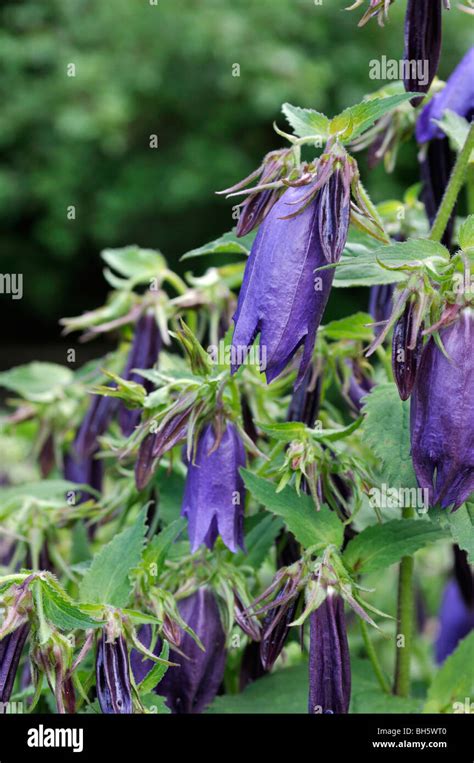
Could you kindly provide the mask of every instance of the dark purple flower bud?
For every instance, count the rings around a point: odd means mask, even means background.
[[[470,122],[474,111],[474,46],[466,54],[454,70],[441,91],[435,94],[422,110],[416,125],[416,138],[419,143],[424,143],[428,141],[446,138],[444,133],[434,120],[441,121],[446,110],[452,111]]]
[[[338,168],[331,175],[329,179],[322,187],[317,197],[318,217],[318,231],[323,253],[328,263],[338,263],[346,242],[348,232],[350,213],[350,186],[344,177],[343,170]]]
[[[443,509],[453,504],[454,511],[469,498],[474,488],[474,352],[474,315],[470,309],[465,309],[453,324],[440,330],[439,335],[448,357],[436,345],[434,338],[430,338],[423,351],[416,382],[411,398],[411,449],[413,464],[419,486],[428,490],[430,505],[440,504]]]
[[[290,632],[290,626],[294,619],[300,596],[299,594],[292,597],[288,598],[293,583],[290,579],[277,595],[271,604],[275,605],[266,613],[262,627],[262,633],[260,645],[260,655],[263,668],[267,671],[271,670],[282,651]]]
[[[405,38],[404,61],[405,66],[404,79],[404,85],[406,92],[416,92],[427,93],[436,74],[440,56],[442,36],[442,0],[408,0],[405,18]],[[422,96],[411,99],[412,106],[417,106],[422,100]]]
[[[433,224],[447,185],[454,165],[455,157],[449,146],[449,139],[447,138],[434,140],[428,144],[426,151],[420,163],[420,172],[422,184],[421,196],[430,225]],[[449,248],[451,244],[455,215],[455,209],[453,209],[442,239],[442,243]]]
[[[319,233],[320,217],[318,196],[299,213],[289,219],[283,219],[303,205],[308,195],[308,187],[288,189],[261,225],[248,259],[234,319],[235,325],[232,346],[233,357],[238,359],[232,366],[232,373],[236,372],[245,359],[256,336],[260,333],[260,367],[269,383],[284,370],[299,348],[304,347],[297,382],[302,380],[311,360],[316,335],[329,295],[334,276],[334,269],[324,270],[314,273],[315,269],[327,264]],[[338,251],[340,240],[334,243],[334,235],[327,234],[326,248],[333,244]]]
[[[310,616],[309,686],[308,710],[310,714],[320,713],[339,714],[346,714],[349,708],[351,689],[351,678],[350,657],[347,638],[343,599],[336,594],[329,593],[324,601]]]
[[[305,423],[308,427],[313,428],[318,415],[320,402],[322,379],[321,375],[317,372],[314,366],[310,364],[300,385],[293,393],[287,414],[287,421],[299,421]]]
[[[75,438],[73,447],[76,454],[79,459],[84,459],[92,455],[98,448],[97,438],[104,433],[112,417],[117,405],[117,399],[107,397],[100,395],[93,395],[88,409]]]
[[[86,484],[101,493],[103,478],[103,461],[94,457],[94,455],[88,456],[82,458],[77,456],[73,449],[71,453],[66,454],[64,458],[64,476],[66,480],[80,484]],[[81,503],[88,500],[93,496],[82,490],[76,503]]]
[[[183,500],[182,515],[188,518],[188,529],[192,552],[196,551],[203,542],[208,548],[212,548],[219,534],[227,547],[234,552],[244,547],[243,534],[243,521],[245,497],[244,484],[239,472],[240,467],[244,467],[246,462],[244,447],[235,426],[228,422],[219,439],[212,424],[205,425],[199,434],[195,458],[189,465]]]
[[[415,383],[423,346],[422,325],[416,331],[416,304],[410,300],[406,305],[404,312],[395,324],[392,342],[392,366],[394,377],[401,400],[407,400],[410,396]]]
[[[158,328],[154,314],[146,312],[137,322],[134,336],[123,374],[124,379],[141,384],[147,392],[151,391],[153,384],[131,369],[150,369],[156,364],[162,344],[161,335]],[[122,402],[119,407],[119,423],[123,434],[128,437],[139,423],[141,416],[141,409],[129,409]]]
[[[382,323],[388,321],[392,311],[392,301],[395,284],[386,284],[382,285],[375,285],[370,288],[368,311],[376,323]],[[380,332],[381,328],[379,325],[375,330],[376,335]]]
[[[469,606],[464,600],[456,580],[449,581],[444,591],[439,616],[439,629],[435,646],[436,663],[440,664],[455,650],[459,641],[469,634],[474,628],[474,602]]]
[[[107,641],[107,636],[104,629],[98,640],[96,658],[96,686],[97,696],[102,712],[106,714],[132,714],[132,700],[128,651],[125,639],[121,634],[113,641]]]
[[[153,456],[153,449],[157,433],[150,433],[145,436],[140,445],[137,458],[135,465],[135,482],[138,490],[142,490],[146,487],[154,472],[156,460]]]
[[[241,692],[251,683],[262,677],[267,673],[262,664],[260,656],[260,646],[258,642],[250,641],[244,649],[240,666],[239,681],[239,691]]]
[[[180,602],[178,606],[181,616],[198,637],[204,648],[204,652],[190,634],[184,632],[180,648],[185,658],[170,649],[170,661],[179,663],[179,667],[170,667],[157,688],[157,693],[164,696],[171,711],[178,714],[201,713],[216,696],[223,679],[226,655],[225,646],[225,635],[220,618],[218,606],[214,595],[208,588],[202,588]]]
[[[19,663],[24,645],[29,632],[29,624],[25,623],[4,637],[0,641],[0,702],[8,702],[11,695]]]
[[[55,460],[54,439],[51,433],[49,434],[42,444],[38,458],[42,478],[47,477],[55,465]]]
[[[455,543],[453,547],[454,557],[454,575],[464,600],[469,606],[474,607],[474,570],[471,564],[469,563],[466,551],[462,549]]]

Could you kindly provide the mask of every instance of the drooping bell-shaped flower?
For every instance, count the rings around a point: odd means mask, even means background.
[[[65,455],[64,460],[64,467],[63,471],[65,479],[78,484],[86,484],[101,493],[103,478],[103,461],[94,457],[93,455],[82,458],[78,457],[73,451]],[[91,498],[91,494],[85,491],[81,491],[77,503],[83,502]]]
[[[24,623],[0,640],[0,702],[5,703],[9,701],[12,691],[14,682],[24,645],[29,632],[29,623]]]
[[[444,508],[451,506],[456,509],[474,492],[474,314],[471,309],[464,309],[454,323],[440,330],[439,335],[448,357],[439,349],[433,337],[425,345],[420,363],[415,386],[411,398],[411,450],[413,463],[419,486],[428,489],[430,505],[440,504]]]
[[[304,347],[297,381],[301,381],[311,360],[316,335],[329,295],[334,275],[334,269],[313,272],[317,268],[338,260],[346,238],[349,219],[349,198],[343,183],[333,179],[308,204],[308,187],[289,188],[275,205],[260,227],[247,262],[234,320],[235,324],[232,346],[234,362],[232,366],[233,373],[243,364],[256,335],[260,335],[260,367],[269,383],[283,371],[300,347]]]
[[[192,553],[203,543],[211,549],[219,534],[227,547],[233,552],[243,547],[243,523],[245,496],[244,484],[238,469],[245,466],[246,461],[244,448],[236,428],[232,423],[226,422],[224,431],[218,433],[212,424],[205,425],[199,434],[195,456],[189,465],[182,505],[182,515],[188,518],[188,529]]]
[[[270,671],[282,651],[290,632],[290,626],[295,617],[299,599],[298,595],[288,597],[289,593],[288,586],[285,586],[277,595],[274,600],[272,609],[269,609],[265,616],[262,627],[262,633],[260,645],[260,654],[262,665],[266,671]]]
[[[113,640],[109,638],[104,628],[98,640],[96,656],[96,686],[97,696],[102,712],[106,714],[132,714],[132,701],[129,659],[127,645],[123,635],[119,635]]]
[[[170,661],[178,663],[178,667],[170,667],[156,689],[157,693],[165,697],[168,707],[176,714],[200,713],[212,702],[218,691],[223,679],[226,655],[225,645],[226,641],[215,595],[207,588],[200,588],[190,596],[178,603],[179,612],[183,619],[200,639],[204,650],[200,647],[189,633],[184,631],[180,647],[184,657],[170,649]]]
[[[441,51],[442,31],[442,0],[408,0],[405,18],[405,45],[403,62],[406,68],[404,74],[404,85],[406,92],[416,92],[427,93],[437,71]],[[416,107],[422,100],[422,96],[412,99],[411,104]]]
[[[146,312],[137,322],[134,336],[123,374],[124,379],[141,384],[149,392],[153,386],[151,382],[131,369],[150,369],[155,365],[162,345],[161,335],[153,313]],[[141,416],[141,409],[129,409],[121,402],[119,409],[119,422],[123,435],[130,436],[138,424]]]
[[[422,326],[418,328],[416,324],[416,305],[414,301],[408,301],[403,313],[395,324],[392,342],[392,366],[394,377],[401,399],[406,400],[410,397],[416,378],[423,345]]]
[[[441,121],[447,109],[470,121],[474,111],[474,46],[466,54],[452,73],[442,90],[436,93],[422,110],[416,125],[416,137],[419,144],[436,139],[445,139],[445,134],[435,121]]]
[[[314,611],[310,615],[309,687],[308,713],[313,714],[344,714],[348,712],[351,692],[351,675],[350,658],[347,638],[343,599],[336,594],[329,591],[323,603]]]
[[[474,602],[468,603],[464,600],[457,581],[453,579],[448,582],[444,590],[439,615],[439,629],[435,645],[436,662],[440,664],[455,650],[459,641],[469,634],[474,628]]]

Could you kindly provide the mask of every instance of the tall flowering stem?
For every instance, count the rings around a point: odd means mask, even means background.
[[[414,556],[406,556],[401,559],[399,573],[397,619],[395,677],[394,682],[393,693],[400,696],[408,696],[410,689],[410,671],[414,617],[414,601],[413,580]],[[406,506],[402,511],[403,519],[413,519],[415,514],[414,509]],[[398,636],[403,636],[403,644],[398,644]]]
[[[472,123],[465,144],[459,154],[444,194],[429,236],[431,240],[439,242],[442,237],[448,223],[459,193],[464,182],[471,153],[474,149],[474,123]]]

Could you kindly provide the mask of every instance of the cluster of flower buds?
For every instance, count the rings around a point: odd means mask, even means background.
[[[469,307],[459,310],[454,321],[440,329],[439,337],[443,350],[432,336],[424,347],[411,400],[411,448],[413,464],[420,488],[428,488],[430,505],[440,504],[443,509],[452,505],[454,510],[470,497],[474,488],[474,426],[472,401],[474,394],[474,313]]]
[[[220,192],[230,197],[244,193],[247,197],[239,206],[239,216],[236,228],[236,234],[240,237],[249,233],[263,221],[286,188],[283,180],[290,179],[296,165],[295,154],[293,148],[271,151],[265,156],[261,165],[246,178],[233,186]],[[258,180],[256,186],[251,188],[245,188],[251,183]]]

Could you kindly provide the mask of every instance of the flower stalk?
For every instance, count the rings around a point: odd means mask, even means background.
[[[472,123],[464,145],[457,159],[444,194],[429,236],[429,240],[440,242],[449,220],[467,173],[467,169],[471,153],[474,149],[474,125]]]

